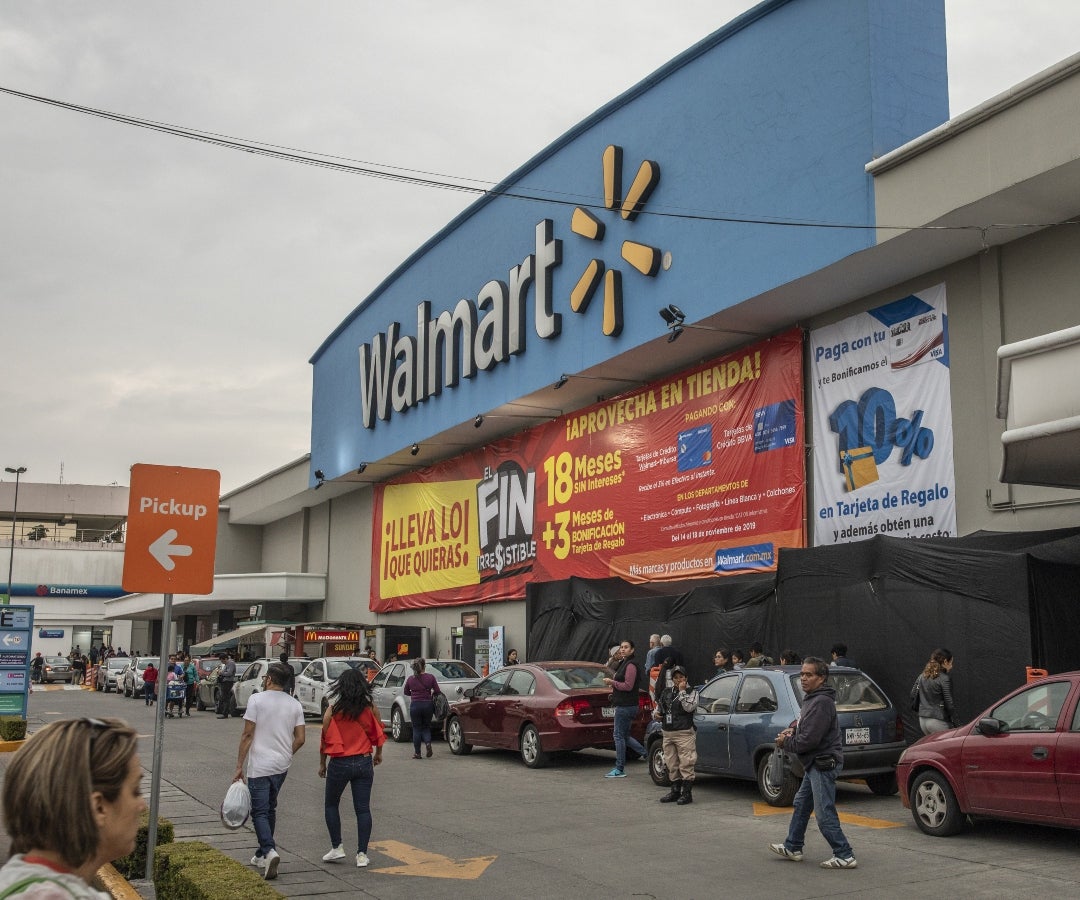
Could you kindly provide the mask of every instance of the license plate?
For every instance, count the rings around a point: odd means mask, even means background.
[[[604,718],[614,718],[614,707],[602,707],[601,713]]]
[[[849,728],[845,729],[845,744],[870,744],[870,730],[867,726],[863,728]]]

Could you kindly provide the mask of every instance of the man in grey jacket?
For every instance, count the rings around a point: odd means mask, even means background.
[[[805,770],[801,784],[794,799],[794,809],[786,841],[770,844],[770,849],[779,856],[794,861],[802,861],[805,835],[811,812],[815,815],[820,832],[832,848],[833,856],[819,865],[828,869],[851,869],[857,866],[853,851],[841,828],[835,806],[836,781],[843,764],[842,745],[836,713],[835,692],[827,683],[829,668],[819,657],[807,657],[802,664],[799,681],[805,694],[798,722],[776,736],[776,743],[797,755]]]

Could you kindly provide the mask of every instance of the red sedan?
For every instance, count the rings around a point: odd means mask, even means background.
[[[466,691],[464,699],[452,703],[445,728],[451,752],[457,755],[469,754],[474,745],[518,751],[525,765],[533,769],[545,765],[553,752],[578,750],[587,748],[614,749],[613,730],[614,711],[610,701],[610,689],[602,680],[613,675],[611,670],[598,663],[574,661],[523,664],[503,668]],[[652,705],[647,693],[643,692],[639,696],[638,713],[631,726],[631,734],[641,742],[650,719]]]
[[[980,816],[1080,829],[1080,671],[1046,677],[1013,691],[972,722],[959,728],[924,737],[906,750],[896,766],[902,801],[912,812],[915,823],[926,835],[945,836],[960,832],[967,815]]]

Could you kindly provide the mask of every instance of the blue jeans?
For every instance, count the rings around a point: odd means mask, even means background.
[[[276,824],[276,811],[278,794],[287,776],[287,772],[266,776],[248,777],[248,786],[251,797],[251,819],[259,844],[257,856],[264,857],[276,847],[273,836]]]
[[[616,755],[616,761],[615,768],[621,770],[625,767],[627,746],[642,757],[646,756],[646,750],[637,740],[630,735],[631,725],[640,709],[636,706],[616,706],[614,718],[614,739]]]
[[[792,851],[803,850],[805,834],[811,813],[815,816],[819,830],[830,846],[834,855],[845,859],[853,856],[853,851],[841,829],[835,806],[836,780],[843,766],[838,764],[832,771],[821,771],[815,765],[807,769],[794,799],[794,809],[785,846]]]
[[[353,805],[357,821],[359,852],[367,852],[372,826],[372,818],[369,803],[373,782],[373,764],[371,755],[364,756],[333,757],[328,760],[325,784],[324,813],[332,848],[342,844],[342,829],[338,804],[346,786],[351,784]]]
[[[431,726],[434,710],[434,701],[414,701],[410,703],[410,715],[412,726],[412,737],[415,755],[420,753],[421,743],[431,744]]]

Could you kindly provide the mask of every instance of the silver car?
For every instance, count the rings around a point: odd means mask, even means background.
[[[396,742],[406,742],[411,739],[410,698],[402,693],[405,682],[412,673],[411,663],[400,661],[387,664],[376,676],[371,685],[375,706],[383,724],[389,726],[391,735]],[[461,699],[465,691],[479,683],[481,676],[466,662],[459,660],[440,660],[430,659],[426,661],[426,671],[435,676],[443,693],[445,702],[440,702],[437,694],[432,727],[440,730],[447,714],[449,703]]]
[[[366,657],[333,657],[310,660],[295,680],[295,696],[301,703],[307,715],[322,716],[327,707],[326,693],[331,685],[346,668],[361,669],[369,679],[374,677],[378,670],[376,663]]]
[[[121,689],[120,678],[130,659],[120,657],[110,657],[98,666],[95,681],[95,690],[107,692],[115,691],[119,693]]]
[[[155,668],[160,668],[160,657],[149,657],[128,658],[126,666],[119,677],[118,684],[125,696],[131,698],[143,698],[144,686],[143,675],[148,665],[152,663]]]

